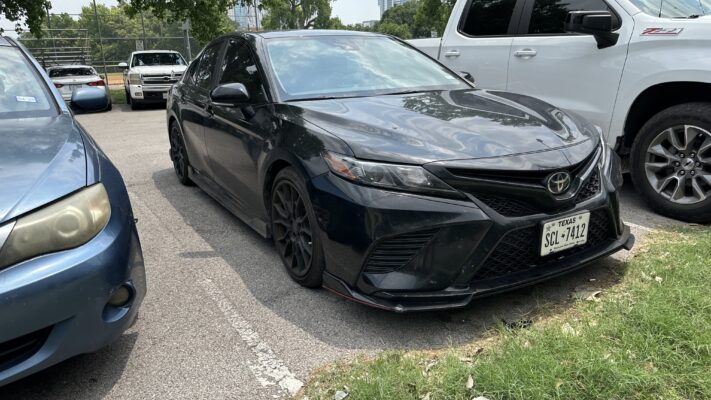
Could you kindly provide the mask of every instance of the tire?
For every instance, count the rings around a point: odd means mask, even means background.
[[[279,172],[274,181],[272,188],[270,205],[272,234],[275,246],[286,269],[292,279],[301,285],[308,288],[316,288],[322,285],[324,266],[323,250],[317,225],[317,220],[303,179],[291,168],[287,167]],[[310,249],[310,258],[308,253]]]
[[[129,91],[125,89],[126,103],[127,104],[131,104],[131,97]]]
[[[711,103],[687,103],[668,108],[658,113],[645,123],[636,137],[632,146],[630,169],[633,182],[638,192],[653,209],[664,216],[695,223],[711,223]]]
[[[182,136],[176,123],[172,123],[169,135],[170,143],[170,156],[173,163],[175,173],[180,183],[185,186],[192,186],[194,185],[193,181],[189,178],[189,161],[186,148]]]
[[[131,109],[135,111],[136,110],[138,110],[142,108],[142,104],[138,101],[134,99],[131,99],[130,101]]]

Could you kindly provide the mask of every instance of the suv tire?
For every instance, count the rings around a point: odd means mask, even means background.
[[[632,146],[630,170],[633,182],[637,190],[651,207],[660,214],[684,221],[698,223],[711,223],[711,103],[685,103],[668,108],[658,113],[645,123],[636,137]]]

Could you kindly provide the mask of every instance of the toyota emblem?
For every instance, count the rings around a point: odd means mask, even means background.
[[[549,192],[555,195],[559,195],[567,191],[571,184],[571,175],[567,172],[557,172],[548,177],[547,182],[547,188]]]

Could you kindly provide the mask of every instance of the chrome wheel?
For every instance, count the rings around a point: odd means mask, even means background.
[[[672,202],[679,204],[693,204],[701,202],[711,196],[711,132],[693,125],[678,125],[667,129],[658,134],[649,144],[645,158],[645,173],[652,188],[658,193]]]
[[[283,180],[275,187],[272,205],[273,233],[277,249],[293,275],[300,277],[306,276],[311,269],[313,258],[313,235],[305,204],[295,186],[287,180]]]

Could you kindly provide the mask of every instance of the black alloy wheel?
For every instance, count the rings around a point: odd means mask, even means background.
[[[193,182],[189,177],[188,169],[189,165],[187,153],[184,143],[177,124],[173,123],[171,127],[170,134],[170,157],[173,163],[174,169],[180,183],[186,186],[192,186]]]
[[[316,227],[316,219],[302,179],[290,168],[286,168],[277,175],[273,186],[271,204],[272,235],[278,252],[291,278],[303,286],[312,288],[321,286],[323,269],[323,259],[321,246]]]
[[[632,147],[630,171],[636,188],[650,205],[660,214],[689,222],[704,223],[711,223],[711,103],[688,103],[672,107],[662,111],[650,119],[641,129]]]

